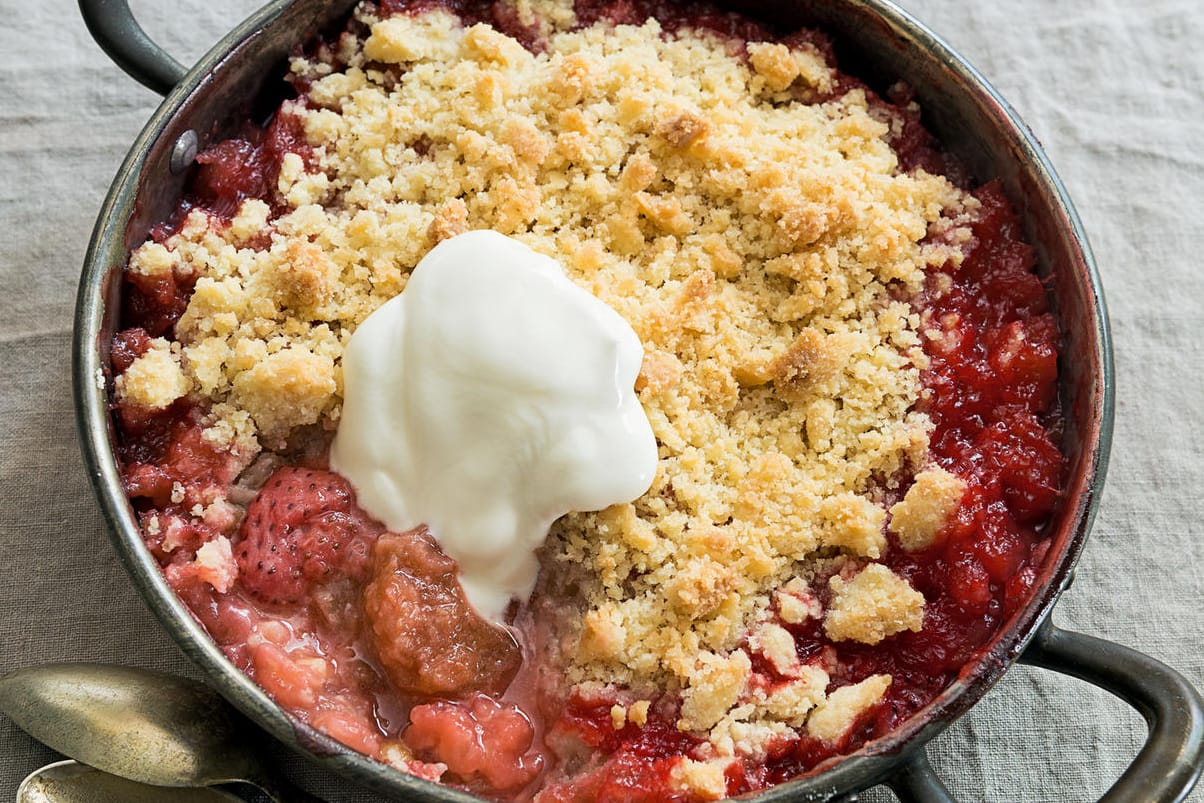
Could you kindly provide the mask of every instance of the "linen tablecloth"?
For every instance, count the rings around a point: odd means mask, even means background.
[[[1199,511],[1204,480],[1204,263],[1204,5],[1197,0],[1012,0],[1008,3],[907,0],[903,4],[973,62],[1012,103],[1041,139],[1081,212],[1099,262],[1111,309],[1116,349],[1118,404],[1111,469],[1096,525],[1073,587],[1055,610],[1057,624],[1125,643],[1165,661],[1204,688],[1204,532]],[[0,574],[0,672],[45,661],[76,659],[116,662],[197,675],[142,604],[110,546],[80,460],[71,405],[69,347],[77,276],[95,216],[117,165],[159,99],[120,73],[92,42],[70,0],[0,1]],[[929,747],[939,772],[963,801],[1092,801],[1118,776],[1145,739],[1139,716],[1099,689],[1040,670],[1015,666],[981,703]],[[257,5],[256,0],[133,2],[147,30],[182,61],[189,64]],[[0,801],[11,799],[22,776],[55,756],[0,717]],[[876,789],[862,800],[890,800],[890,793]]]

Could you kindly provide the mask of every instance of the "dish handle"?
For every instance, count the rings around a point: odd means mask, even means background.
[[[1149,730],[1146,742],[1129,767],[1100,799],[1101,803],[1177,803],[1185,799],[1204,770],[1204,699],[1181,674],[1149,656],[1110,641],[1058,628],[1047,619],[1039,628],[1018,662],[1046,668],[1084,680],[1121,698],[1145,717]],[[903,803],[953,803],[954,799],[930,765],[922,747],[886,782]]]
[[[144,86],[161,95],[167,95],[185,75],[187,69],[152,41],[135,19],[126,0],[79,0],[79,7],[89,32],[105,53],[126,73]]]

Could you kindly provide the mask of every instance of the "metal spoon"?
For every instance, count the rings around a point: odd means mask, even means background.
[[[242,798],[217,790],[203,787],[166,790],[162,787],[143,784],[103,772],[71,760],[49,764],[35,771],[25,778],[17,790],[16,803],[162,803],[166,798],[175,803],[243,803]]]
[[[271,777],[247,739],[255,729],[218,695],[201,683],[166,674],[128,667],[86,663],[62,663],[29,667],[0,678],[0,710],[30,735],[60,753],[115,776],[156,786],[197,787],[240,782],[256,786],[277,801],[317,801],[311,796]]]

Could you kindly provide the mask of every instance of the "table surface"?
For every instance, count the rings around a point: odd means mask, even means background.
[[[1204,350],[1192,339],[1204,329],[1204,91],[1204,5],[1194,0],[1017,0],[1006,3],[904,0],[902,4],[940,33],[987,76],[1035,130],[1069,189],[1091,238],[1108,295],[1116,351],[1118,406],[1109,480],[1076,583],[1054,612],[1058,624],[1125,643],[1165,661],[1204,688],[1204,529],[1197,511],[1204,480]],[[96,213],[120,160],[159,99],[121,74],[92,43],[71,0],[0,1],[0,434],[0,672],[45,661],[80,659],[123,663],[193,675],[197,674],[140,602],[110,547],[79,457],[70,398],[69,351],[77,275]],[[1145,739],[1139,716],[1099,689],[1045,671],[1017,666],[973,709],[929,748],[939,772],[962,800],[1094,800],[1121,773]],[[259,4],[254,0],[161,3],[143,0],[131,4],[150,33],[187,64]],[[11,799],[22,776],[55,756],[0,718],[0,801]],[[889,792],[874,790],[862,800],[891,800]],[[363,799],[342,790],[331,799]]]

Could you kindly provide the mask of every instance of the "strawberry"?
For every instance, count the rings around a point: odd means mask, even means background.
[[[284,467],[275,472],[249,506],[239,531],[240,539],[235,548],[242,586],[259,601],[277,604],[295,604],[305,599],[313,587],[346,576],[362,578],[370,565],[370,544],[382,529],[356,506],[352,489],[345,479],[334,473],[296,467]]]

